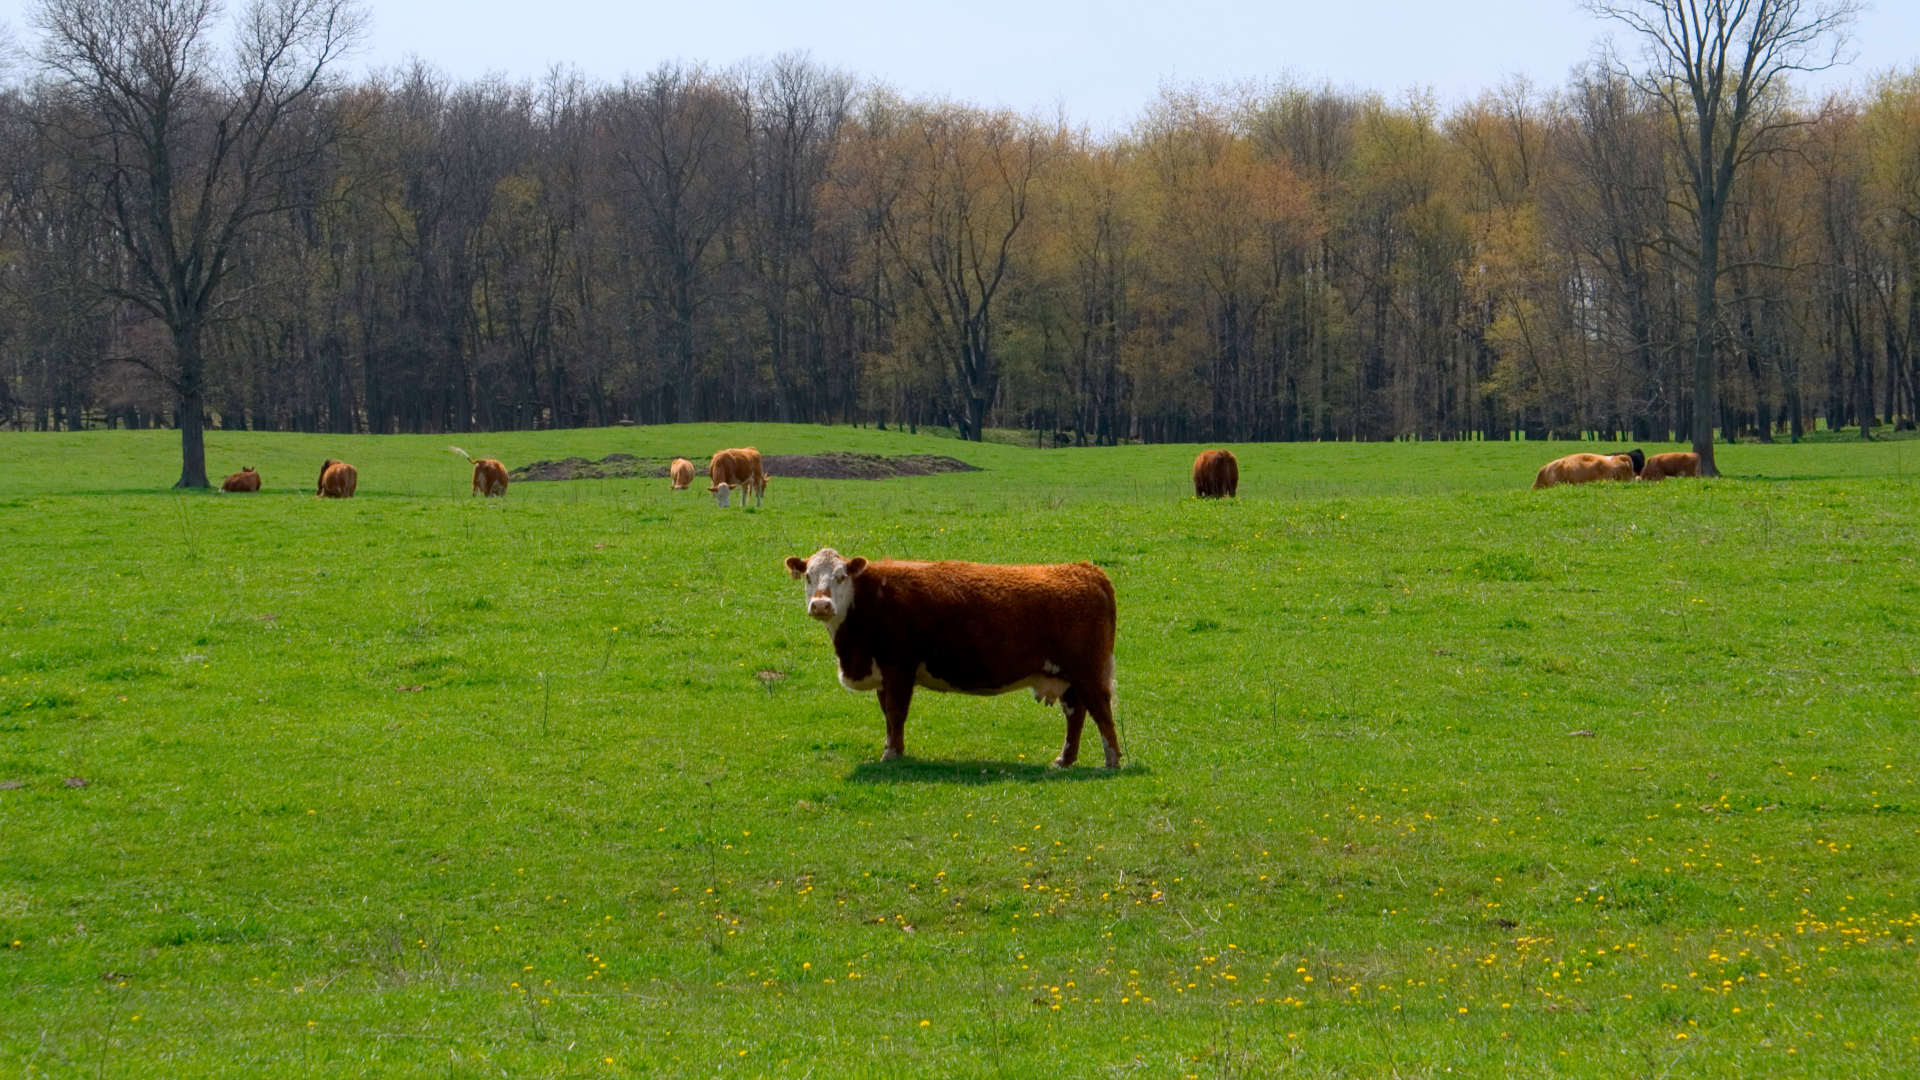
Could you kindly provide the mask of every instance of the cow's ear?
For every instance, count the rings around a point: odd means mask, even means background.
[[[804,578],[806,569],[806,562],[798,557],[786,557],[785,564],[791,576],[796,579]]]
[[[863,557],[855,557],[847,562],[846,566],[846,570],[849,577],[857,576],[864,572],[868,566],[868,561]]]

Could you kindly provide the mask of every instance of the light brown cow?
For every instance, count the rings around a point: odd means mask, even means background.
[[[352,498],[357,487],[357,471],[352,465],[330,458],[324,460],[317,486],[317,497],[330,498]]]
[[[236,473],[228,475],[224,480],[220,490],[224,492],[232,492],[239,493],[261,491],[261,479],[254,467],[249,466]]]
[[[1668,477],[1700,477],[1700,456],[1695,452],[1665,452],[1653,455],[1646,460],[1638,475],[1641,481],[1658,481]]]
[[[722,506],[726,505],[726,489],[737,489],[741,491],[741,505],[746,507],[748,496],[753,497],[755,507],[762,502],[768,480],[763,471],[761,455],[754,447],[718,450],[712,457],[709,468],[710,492],[714,493]]]
[[[1025,687],[1043,704],[1061,703],[1066,715],[1066,739],[1055,765],[1064,769],[1076,761],[1084,720],[1090,712],[1104,741],[1106,767],[1118,768],[1122,756],[1112,714],[1115,679],[1113,652],[1116,624],[1115,593],[1107,575],[1090,563],[1014,566],[953,562],[867,561],[823,548],[808,559],[787,558],[789,575],[805,581],[808,614],[826,626],[836,654],[840,682],[853,691],[877,691],[886,724],[885,759],[904,755],[904,726],[915,687],[990,696]]]
[[[1196,498],[1237,497],[1238,470],[1236,458],[1231,452],[1219,449],[1205,450],[1196,458],[1193,467],[1193,480]]]
[[[1538,471],[1533,488],[1540,489],[1562,484],[1576,484],[1607,480],[1631,481],[1646,461],[1641,449],[1636,448],[1626,453],[1606,455],[1588,453],[1579,453],[1568,455],[1550,462]]]
[[[674,458],[668,471],[671,479],[671,490],[686,490],[690,485],[694,476],[694,466],[687,458]]]
[[[495,459],[474,459],[465,450],[452,445],[449,450],[468,460],[473,466],[473,480],[472,493],[490,497],[506,495],[509,480],[507,471],[502,463]]]

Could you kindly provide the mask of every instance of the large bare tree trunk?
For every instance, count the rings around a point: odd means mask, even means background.
[[[1695,301],[1696,321],[1693,351],[1693,397],[1690,435],[1692,450],[1700,456],[1700,475],[1707,478],[1719,475],[1714,459],[1714,419],[1718,414],[1716,401],[1717,361],[1714,348],[1717,313],[1718,220],[1716,215],[1711,231],[1704,222],[1705,212],[1703,208],[1702,240],[1699,265],[1695,277]]]
[[[179,368],[178,383],[179,411],[177,421],[181,437],[182,468],[180,477],[174,486],[183,489],[206,488],[210,486],[206,470],[204,444],[204,423],[205,401],[204,368],[199,327],[193,324],[174,333],[176,360]]]

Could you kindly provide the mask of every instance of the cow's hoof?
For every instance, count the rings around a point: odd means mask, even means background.
[[[1066,769],[1072,767],[1074,761],[1063,756],[1055,758],[1051,763],[1051,767],[1058,769]]]
[[[882,760],[885,761],[894,760],[904,757],[904,752],[888,748],[883,751]]]
[[[1105,767],[1110,770],[1117,770],[1121,768],[1121,758],[1117,755],[1110,755],[1106,758]]]

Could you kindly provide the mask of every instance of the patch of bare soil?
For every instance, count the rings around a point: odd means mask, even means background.
[[[658,472],[651,472],[647,463],[631,454],[613,453],[596,462],[580,457],[570,457],[552,461],[538,461],[511,470],[508,475],[512,481],[549,481],[604,478],[621,478],[639,475],[666,476],[665,465],[661,465]]]
[[[765,455],[762,463],[769,478],[790,477],[817,479],[884,479],[903,476],[921,476],[980,470],[975,466],[948,456],[920,454],[893,456],[839,451],[816,455]],[[513,481],[546,481],[587,479],[645,477],[666,478],[671,458],[639,458],[631,454],[613,453],[596,462],[577,457],[535,462],[512,470],[510,476]],[[706,473],[698,458],[694,459],[699,475]]]

